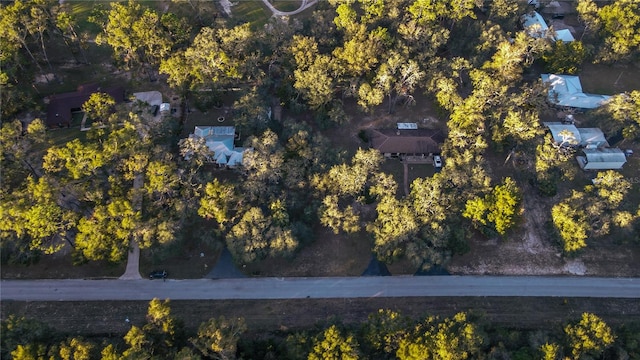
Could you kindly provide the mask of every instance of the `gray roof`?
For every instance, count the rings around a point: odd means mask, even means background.
[[[606,140],[605,136],[601,129],[597,128],[578,128],[580,135],[581,139],[581,143],[587,144],[592,143],[604,143],[608,144]]]
[[[626,163],[626,157],[624,153],[621,149],[617,148],[603,148],[599,149],[584,149],[583,151],[585,155],[588,162],[601,162],[622,163]]]
[[[578,128],[571,124],[565,124],[558,122],[544,122],[543,124],[548,127],[556,143],[561,143],[565,140],[565,144],[578,145],[585,146],[591,144],[596,144],[600,146],[608,146],[605,136],[601,129],[597,128]],[[571,137],[564,138],[559,134],[564,131],[567,131],[571,133]]]

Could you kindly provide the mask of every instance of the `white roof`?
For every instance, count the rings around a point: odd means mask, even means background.
[[[235,127],[233,126],[196,126],[194,132],[193,136],[205,138],[207,147],[214,153],[214,159],[217,164],[230,166],[231,167],[239,165],[242,165],[244,151],[247,149],[240,147],[234,147]]]
[[[569,29],[562,29],[561,30],[557,30],[555,31],[556,35],[556,37],[555,35],[556,40],[560,40],[566,43],[567,42],[571,42],[575,41],[575,39]]]
[[[548,127],[551,133],[553,138],[556,143],[563,143],[569,145],[577,145],[581,142],[581,138],[579,130],[575,126],[570,124],[554,123],[545,122],[544,125]]]
[[[596,108],[602,105],[611,96],[603,95],[587,94],[582,91],[582,87],[578,76],[561,75],[551,74],[542,74],[541,77],[543,82],[550,85],[549,96],[550,101],[556,105],[579,108],[590,109]]]
[[[523,27],[528,34],[533,37],[538,38],[547,37],[548,26],[543,18],[539,13],[534,11],[534,12],[529,13],[522,16]]]
[[[624,164],[627,161],[625,153],[619,148],[603,148],[601,149],[584,149],[583,151],[589,163],[590,162],[603,162],[620,163]]]
[[[156,105],[160,106],[162,102],[162,94],[158,91],[148,91],[146,92],[139,92],[133,93],[133,95],[136,99],[140,101],[145,102],[152,106]]]
[[[397,123],[397,128],[401,130],[413,129],[417,129],[418,128],[417,123]]]
[[[160,110],[162,112],[166,111],[170,111],[170,104],[168,103],[163,103],[161,104],[160,105],[159,111]]]

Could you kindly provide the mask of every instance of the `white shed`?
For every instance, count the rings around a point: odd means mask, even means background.
[[[602,148],[600,149],[584,149],[583,151],[585,156],[577,156],[576,158],[580,167],[584,170],[592,170],[596,169],[601,170],[608,170],[621,169],[626,162],[626,156],[624,152],[618,148]]]

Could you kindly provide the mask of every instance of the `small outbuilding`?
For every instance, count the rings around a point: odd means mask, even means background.
[[[572,124],[566,124],[558,122],[544,122],[543,124],[549,129],[554,140],[558,144],[564,146],[577,146],[587,148],[600,148],[609,146],[604,134],[599,128],[578,128]]]
[[[620,148],[603,148],[601,149],[583,149],[584,156],[577,156],[576,158],[579,165],[583,170],[612,170],[621,169],[626,162],[626,155]]]

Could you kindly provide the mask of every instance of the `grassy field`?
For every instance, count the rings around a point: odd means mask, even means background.
[[[249,336],[258,336],[270,333],[307,328],[338,320],[350,325],[364,322],[369,314],[383,308],[393,309],[416,319],[429,315],[450,316],[461,311],[473,311],[484,315],[487,320],[495,325],[523,329],[551,329],[560,327],[564,322],[578,318],[582,312],[592,312],[603,318],[611,326],[640,320],[640,302],[634,299],[546,298],[483,297],[427,298],[402,298],[322,299],[280,300],[187,301],[171,301],[172,314],[184,321],[187,330],[195,331],[200,323],[212,317],[223,315],[228,318],[244,317],[250,330]],[[2,320],[13,314],[38,319],[66,333],[87,336],[121,336],[133,325],[144,325],[148,302],[144,301],[100,302],[22,302],[4,301],[0,307]],[[131,325],[125,322],[126,317],[131,320]]]

